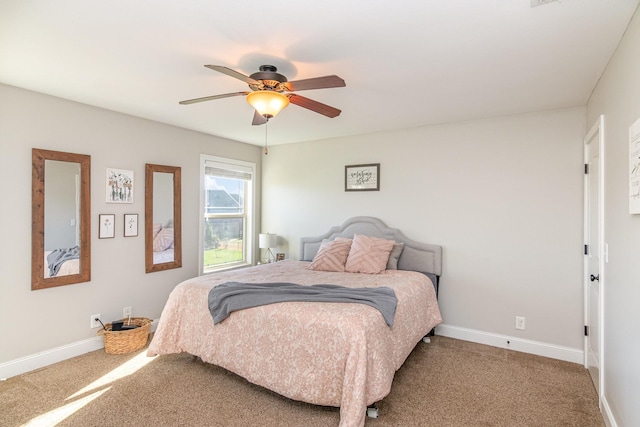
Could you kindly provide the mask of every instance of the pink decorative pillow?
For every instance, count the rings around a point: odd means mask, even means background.
[[[395,241],[355,234],[345,266],[345,271],[355,273],[362,273],[377,274],[385,271],[391,250],[394,248]]]
[[[162,228],[158,233],[153,240],[153,252],[160,252],[164,251],[172,246],[174,241],[174,232],[173,228]]]
[[[162,228],[162,224],[160,223],[155,223],[152,225],[152,229],[154,238],[155,238]]]
[[[311,263],[308,269],[320,271],[324,271],[345,272],[345,263],[351,247],[352,241],[351,239],[337,238],[336,240],[323,242]]]

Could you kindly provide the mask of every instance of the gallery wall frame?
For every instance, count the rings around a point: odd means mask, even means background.
[[[123,220],[124,228],[124,237],[133,237],[138,236],[138,214],[124,214],[124,222]]]
[[[106,168],[106,203],[133,203],[134,189],[134,172],[129,170],[116,169],[112,168]]]
[[[99,214],[99,238],[102,239],[115,238],[115,214]]]
[[[640,214],[640,117],[629,127],[629,214]]]

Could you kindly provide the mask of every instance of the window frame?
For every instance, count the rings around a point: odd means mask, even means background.
[[[200,154],[200,179],[199,240],[198,269],[200,275],[204,275],[226,270],[250,266],[254,264],[255,231],[256,211],[256,173],[257,167],[256,163],[204,154]],[[205,244],[204,240],[205,220],[205,186],[206,166],[207,162],[215,163],[218,168],[245,172],[251,174],[251,179],[245,200],[244,216],[245,220],[244,224],[245,230],[243,237],[244,261],[205,270],[204,261],[204,248]]]

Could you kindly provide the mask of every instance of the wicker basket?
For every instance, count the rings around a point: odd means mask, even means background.
[[[125,325],[138,325],[138,328],[119,331],[112,331],[112,324],[108,323],[104,329],[99,330],[97,334],[104,336],[105,352],[111,354],[127,354],[143,348],[147,343],[150,327],[152,320],[147,318],[137,317],[132,317],[129,324],[129,319],[122,319]]]

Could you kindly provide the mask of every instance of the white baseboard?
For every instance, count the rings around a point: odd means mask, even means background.
[[[551,358],[580,364],[584,364],[584,350],[561,346],[503,335],[496,334],[470,329],[443,324],[436,327],[436,335],[439,335],[471,342],[533,354]]]
[[[609,427],[617,427],[618,425],[611,411],[611,409],[605,396],[602,397],[601,406],[601,412],[606,426]]]
[[[582,350],[501,335],[443,324],[436,327],[436,334],[452,338],[533,354],[580,364],[584,364],[584,354]],[[74,357],[103,348],[104,343],[102,338],[95,337],[44,351],[0,364],[0,379],[12,377]],[[156,330],[158,319],[151,323],[151,333]],[[615,422],[610,425],[615,427]]]
[[[94,337],[47,350],[6,362],[0,364],[0,379],[5,379],[48,366],[52,364],[78,356],[86,353],[104,348],[104,340],[100,337]],[[150,332],[155,332],[157,325],[157,319],[151,323]]]
[[[75,342],[70,344],[47,350],[34,354],[0,364],[0,378],[7,378],[38,369],[74,357],[93,351],[98,350],[104,347],[104,343],[103,338],[95,337],[88,339]]]

